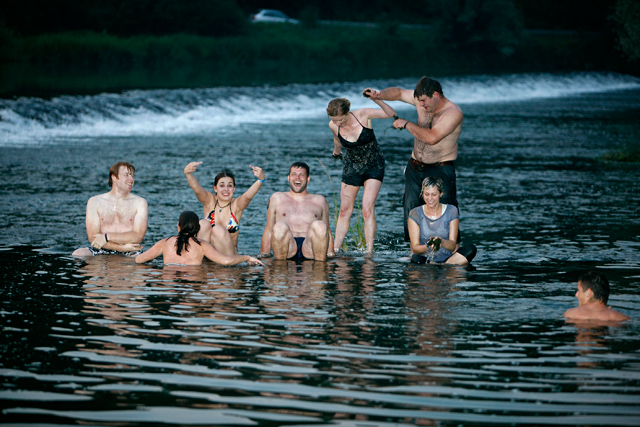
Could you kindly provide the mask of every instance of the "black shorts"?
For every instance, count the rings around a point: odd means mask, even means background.
[[[370,179],[374,179],[381,182],[383,181],[385,169],[381,167],[381,169],[368,170],[361,174],[348,175],[342,174],[342,182],[348,185],[359,187],[363,186],[365,182]]]

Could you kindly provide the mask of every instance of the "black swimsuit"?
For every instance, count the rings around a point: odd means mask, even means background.
[[[304,237],[294,237],[297,247],[297,253],[292,257],[288,259],[293,260],[300,261],[306,259],[302,252],[302,247],[304,242],[306,238]]]
[[[376,139],[373,129],[364,127],[353,113],[351,113],[363,129],[355,142],[348,141],[340,135],[340,127],[338,130],[338,138],[345,151],[343,159],[344,160],[342,182],[348,185],[357,186],[362,186],[367,179],[376,179],[382,182],[384,175],[385,163],[384,158]]]

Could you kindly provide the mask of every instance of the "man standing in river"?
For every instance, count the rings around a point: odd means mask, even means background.
[[[313,259],[319,261],[325,261],[328,256],[333,256],[334,244],[329,222],[329,206],[324,196],[307,193],[307,186],[310,179],[310,173],[309,166],[303,162],[294,162],[290,168],[288,178],[290,192],[275,192],[269,200],[266,226],[262,237],[261,248],[261,256],[269,256],[272,249],[274,258],[279,260],[290,259],[296,260]]]
[[[128,256],[137,255],[143,248],[140,244],[146,233],[148,221],[148,206],[145,199],[130,193],[134,183],[135,168],[130,162],[117,162],[109,170],[109,184],[111,188],[109,192],[91,197],[87,203],[86,214],[86,229],[91,246],[87,248],[80,248],[73,252],[72,256],[90,256],[108,254],[116,254]]]
[[[458,139],[462,129],[463,115],[461,108],[445,97],[439,82],[424,76],[417,84],[414,90],[391,87],[380,91],[369,88],[365,89],[364,94],[372,99],[378,99],[386,101],[401,101],[415,106],[418,114],[417,124],[401,118],[396,119],[392,125],[397,129],[406,129],[414,138],[413,150],[405,171],[404,220],[405,241],[409,241],[407,222],[409,212],[414,208],[421,205],[421,185],[425,177],[440,177],[444,184],[441,202],[458,206],[456,191],[456,178],[454,161],[458,158]]]

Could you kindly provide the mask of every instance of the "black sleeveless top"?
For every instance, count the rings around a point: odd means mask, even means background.
[[[358,138],[355,142],[348,141],[340,135],[340,127],[338,130],[338,138],[345,151],[343,158],[343,174],[348,176],[351,175],[361,174],[369,170],[383,169],[385,165],[384,158],[376,139],[373,129],[365,127],[360,123],[356,116],[351,113],[362,128],[362,130]]]

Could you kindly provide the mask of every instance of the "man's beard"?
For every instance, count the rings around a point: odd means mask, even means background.
[[[307,183],[305,182],[303,182],[299,190],[296,190],[293,183],[290,183],[290,188],[293,192],[298,194],[303,192],[305,191],[307,187]]]

